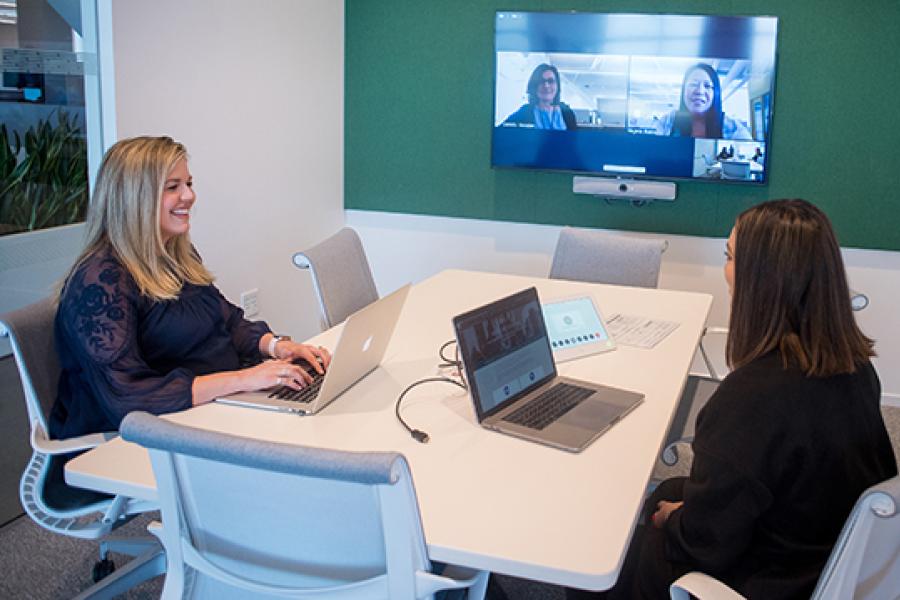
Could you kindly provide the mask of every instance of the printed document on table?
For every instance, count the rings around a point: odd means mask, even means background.
[[[656,320],[639,316],[616,314],[607,319],[608,332],[615,341],[620,344],[650,349],[654,347],[680,325],[676,322]]]

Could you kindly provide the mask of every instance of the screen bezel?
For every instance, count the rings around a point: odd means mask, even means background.
[[[741,186],[766,186],[770,183],[772,148],[776,116],[775,104],[779,56],[779,18],[774,15],[719,15],[711,14],[614,12],[539,10],[498,10],[494,12],[493,19],[494,36],[493,51],[491,129],[490,160],[492,169],[514,171],[531,171],[588,176],[615,180],[619,179],[653,181],[698,182],[717,184],[735,184]],[[766,150],[763,159],[762,179],[739,179],[669,175],[650,175],[639,173],[622,173],[541,166],[531,166],[496,164],[494,161],[497,96],[497,71],[498,45],[497,16],[502,13],[515,13],[527,15],[553,14],[571,16],[593,16],[684,17],[722,17],[742,19],[769,18],[776,20],[769,105],[769,119],[767,124],[765,140],[761,141]],[[741,142],[753,142],[746,140],[734,140]]]

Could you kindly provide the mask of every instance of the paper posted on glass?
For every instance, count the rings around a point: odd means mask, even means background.
[[[654,347],[680,325],[676,322],[657,320],[639,316],[616,314],[607,319],[607,328],[610,335],[619,344],[649,349]]]

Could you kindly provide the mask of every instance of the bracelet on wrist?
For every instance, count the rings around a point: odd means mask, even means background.
[[[277,343],[281,341],[287,341],[291,339],[290,336],[281,336],[272,334],[273,336],[268,345],[268,354],[273,358],[278,358],[276,351]]]

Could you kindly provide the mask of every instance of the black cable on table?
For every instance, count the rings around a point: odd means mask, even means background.
[[[436,376],[419,380],[409,385],[399,396],[395,405],[395,412],[396,416],[399,421],[415,440],[421,443],[427,443],[430,439],[427,433],[421,430],[412,428],[405,422],[400,413],[400,408],[402,401],[408,392],[417,386],[425,383],[436,382],[440,382],[451,383],[467,391],[466,385],[459,381],[443,376]],[[441,349],[442,350],[446,347],[446,343]]]

